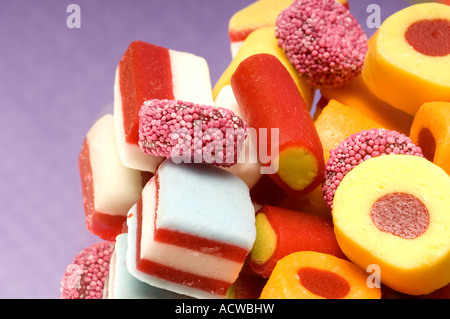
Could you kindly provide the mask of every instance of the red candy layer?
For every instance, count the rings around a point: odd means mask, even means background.
[[[144,101],[155,98],[158,99],[174,99],[172,80],[171,62],[168,49],[140,41],[134,41],[130,45],[119,63],[118,69],[119,75],[120,91],[122,98],[122,107],[124,123],[125,137],[126,141],[131,144],[138,144],[139,138],[139,111]]]

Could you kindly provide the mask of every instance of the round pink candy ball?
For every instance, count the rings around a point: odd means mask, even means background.
[[[331,88],[343,86],[361,72],[367,48],[367,37],[364,31],[356,19],[347,8],[336,0],[295,0],[290,6],[281,12],[276,21],[276,30],[275,34],[278,39],[278,44],[283,50],[291,63],[306,80],[313,85],[320,88]]]
[[[108,275],[110,262],[114,249],[114,243],[112,242],[103,241],[94,244],[81,251],[75,258],[73,262],[67,266],[61,282],[61,299],[103,299],[103,288]]]

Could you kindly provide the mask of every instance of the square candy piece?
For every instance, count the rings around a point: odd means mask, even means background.
[[[128,212],[140,197],[143,187],[152,174],[147,172],[143,172],[125,167],[120,160],[117,148],[115,134],[113,114],[106,114],[96,121],[86,135],[79,157],[79,166],[86,219],[86,226],[89,231],[105,240],[114,241],[117,235],[126,231],[126,217]]]
[[[142,152],[138,144],[139,138],[139,111],[144,102],[153,99],[159,99],[180,100],[195,103],[209,105],[213,104],[211,83],[210,79],[209,68],[205,59],[190,53],[172,50],[140,41],[133,41],[122,57],[116,70],[114,89],[114,110],[116,130],[120,157],[125,166],[136,169],[154,173],[158,165],[163,161],[163,157],[149,155]]]
[[[223,298],[231,284],[236,280],[246,257],[252,247],[256,237],[255,216],[247,185],[238,177],[220,168],[203,164],[176,164],[169,159],[161,164],[155,176],[146,185],[138,202],[132,209],[127,220],[129,230],[127,260],[129,271],[139,279],[155,286],[197,298]]]

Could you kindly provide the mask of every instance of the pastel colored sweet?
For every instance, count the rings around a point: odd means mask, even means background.
[[[335,0],[295,0],[290,6],[281,12],[276,21],[276,36],[278,40],[278,44],[286,54],[291,63],[302,76],[306,78],[308,82],[317,87],[338,87],[344,85],[361,72],[367,48],[367,36],[357,20],[347,8]]]
[[[192,103],[183,101],[153,99],[144,102],[139,113],[140,120],[139,129],[139,145],[144,153],[156,156],[161,156],[191,163],[205,163],[228,167],[237,163],[238,156],[244,145],[247,131],[247,124],[229,109]]]
[[[104,287],[104,299],[189,299],[188,296],[177,294],[163,289],[157,288],[139,280],[130,274],[127,268],[126,262],[127,240],[128,233],[124,233],[117,236],[114,247],[114,250],[110,262],[108,278]]]
[[[105,240],[114,241],[117,235],[127,231],[126,222],[126,217],[129,210],[139,198],[143,187],[150,177],[151,173],[143,172],[125,167],[120,160],[116,141],[113,114],[106,114],[96,121],[86,135],[79,157],[79,167],[86,220],[86,227],[92,233]]]
[[[383,128],[383,126],[369,117],[357,111],[352,108],[337,101],[332,98],[322,110],[315,121],[315,126],[320,138],[323,147],[325,164],[328,160],[330,155],[330,151],[338,146],[340,143],[351,135],[359,132],[363,130],[369,130],[375,128]]]
[[[247,185],[238,177],[218,167],[205,164],[176,164],[169,159],[161,164],[154,178],[149,181],[143,190],[141,199],[130,211],[127,222],[129,231],[128,236],[127,267],[133,276],[153,286],[197,298],[224,298],[228,289],[238,276],[244,262],[255,240],[254,209],[251,202]]]
[[[324,170],[323,149],[313,121],[308,109],[290,74],[277,58],[269,54],[255,54],[242,61],[231,78],[231,85],[243,117],[247,121],[248,125],[256,130],[256,139],[258,147],[267,141],[267,150],[271,150],[271,160],[261,159],[262,154],[258,152],[259,162],[264,166],[269,168],[270,176],[287,192],[300,194],[310,191],[319,185],[323,178]],[[269,140],[263,133],[268,131],[278,133],[278,140],[272,144],[272,136]]]
[[[274,269],[270,277],[261,294],[261,299],[381,299],[381,294],[380,289],[376,287],[368,287],[367,280],[368,275],[363,269],[352,263],[334,256],[322,253],[309,251],[291,253],[280,260]]]
[[[291,4],[293,0],[258,0],[237,12],[230,18],[229,22],[228,31],[232,56],[234,58],[245,40],[251,32],[259,28],[269,26],[275,26],[276,19],[280,12]]]
[[[84,249],[76,255],[72,263],[68,265],[63,275],[61,283],[61,299],[103,299],[103,290],[109,271],[110,260],[114,249],[114,242],[102,241],[94,244]]]
[[[395,130],[408,136],[413,120],[413,116],[403,111],[392,106],[376,97],[368,88],[362,77],[361,73],[353,79],[347,84],[338,88],[323,88],[320,90],[321,96],[326,98],[329,100],[333,99],[361,113],[372,120],[378,123],[383,127],[390,130]]]
[[[421,106],[415,116],[411,127],[410,136],[411,140],[421,148],[424,156],[426,158],[442,168],[450,175],[450,102],[428,102]]]
[[[411,295],[421,295],[430,293],[450,283],[450,249],[448,231],[450,227],[450,177],[444,170],[422,157],[411,155],[392,155],[374,157],[363,162],[353,169],[343,178],[335,194],[333,208],[333,219],[336,237],[341,248],[349,259],[364,269],[374,264],[379,266],[381,283],[399,292]]]
[[[133,41],[122,57],[116,69],[114,87],[114,114],[116,130],[116,135],[120,158],[125,166],[135,169],[154,173],[158,165],[163,161],[164,157],[150,155],[143,153],[138,144],[139,140],[139,112],[144,101],[155,99],[164,99],[179,100],[208,105],[212,105],[211,85],[208,65],[204,58],[185,52],[177,51],[141,41]]]
[[[302,212],[295,211],[278,207],[265,205],[256,213],[256,224],[257,234],[255,242],[251,252],[249,264],[252,270],[263,277],[268,278],[279,260],[292,253],[299,251],[313,251],[325,253],[344,259],[346,258],[339,246],[334,235],[333,224],[330,217],[322,217]]]
[[[410,6],[393,14],[385,20],[375,34],[370,42],[362,73],[364,81],[375,96],[393,106],[410,114],[414,115],[423,103],[435,101],[450,101],[450,6],[438,3],[423,3]]]
[[[334,149],[330,153],[330,157],[327,162],[325,170],[325,180],[323,181],[322,188],[326,203],[332,210],[334,195],[342,180],[345,176],[350,171],[368,159],[380,156],[394,154],[403,154],[423,157],[421,148],[412,143],[411,139],[403,134],[393,131],[382,129],[366,130],[353,134],[342,142]]]
[[[280,61],[292,77],[305,103],[309,110],[313,104],[315,90],[305,79],[300,76],[296,70],[291,64],[282,50],[278,47],[275,35],[275,26],[260,27],[248,35],[239,51],[217,81],[213,88],[213,96],[215,100],[219,93],[225,86],[229,85],[232,76],[241,62],[252,55],[264,53],[273,55]]]

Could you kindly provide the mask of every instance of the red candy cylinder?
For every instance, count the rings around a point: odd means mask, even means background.
[[[256,273],[264,277],[269,277],[274,267],[280,259],[292,253],[300,251],[314,251],[333,255],[342,259],[347,259],[341,250],[337,242],[334,232],[333,224],[331,218],[319,216],[277,207],[265,205],[257,213],[256,218],[257,236],[254,247],[251,252],[249,266]]]
[[[322,146],[311,116],[307,107],[290,74],[277,58],[269,54],[256,54],[242,61],[231,78],[231,85],[242,115],[252,129],[256,129],[256,134],[259,159],[263,166],[274,168],[269,171],[271,177],[286,191],[293,194],[307,193],[317,187],[321,182],[324,176],[324,163]],[[270,163],[262,157],[270,153]],[[276,134],[278,128],[278,141],[271,134]],[[260,151],[266,149],[266,153]],[[272,145],[277,141],[277,145]]]

